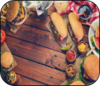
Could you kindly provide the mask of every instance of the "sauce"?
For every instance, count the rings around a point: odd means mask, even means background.
[[[80,43],[78,47],[79,51],[84,52],[86,49],[86,44],[85,43],[81,43],[81,45]]]
[[[69,60],[73,60],[75,57],[75,53],[71,50],[67,52],[67,57]]]

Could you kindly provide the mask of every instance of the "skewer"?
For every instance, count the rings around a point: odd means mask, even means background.
[[[96,48],[94,47],[85,55],[87,56]]]
[[[95,32],[96,27],[93,26],[93,25],[86,21],[86,23],[81,23],[83,24],[90,25],[88,26],[92,27],[92,28]]]
[[[83,13],[77,14],[79,13],[73,12],[79,16],[84,14]]]

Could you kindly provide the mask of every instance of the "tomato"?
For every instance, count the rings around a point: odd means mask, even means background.
[[[72,80],[74,81],[71,81],[69,85],[70,85],[76,81],[77,80]]]
[[[62,41],[63,39],[63,37],[61,36],[59,36],[59,40]]]
[[[1,29],[1,44],[5,41],[6,35],[4,31],[4,30]]]
[[[76,42],[77,42],[81,41],[77,38],[75,38]]]

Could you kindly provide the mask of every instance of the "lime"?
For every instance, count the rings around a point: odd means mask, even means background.
[[[67,47],[63,48],[61,48],[61,50],[66,51],[70,49],[72,45],[72,41]]]

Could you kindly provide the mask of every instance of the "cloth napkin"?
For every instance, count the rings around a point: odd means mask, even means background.
[[[57,10],[57,12],[61,15],[68,13],[71,11],[75,12],[78,16],[78,10],[81,5],[88,5],[92,10],[92,14],[90,18],[91,19],[88,19],[89,24],[90,23],[96,19],[99,18],[99,10],[97,6],[92,2],[88,1],[68,1],[68,5],[66,9],[66,11],[60,12]]]
[[[39,16],[44,13],[44,11],[48,9],[53,3],[53,1],[42,1],[41,0],[40,5],[39,4],[36,8],[37,15]]]

